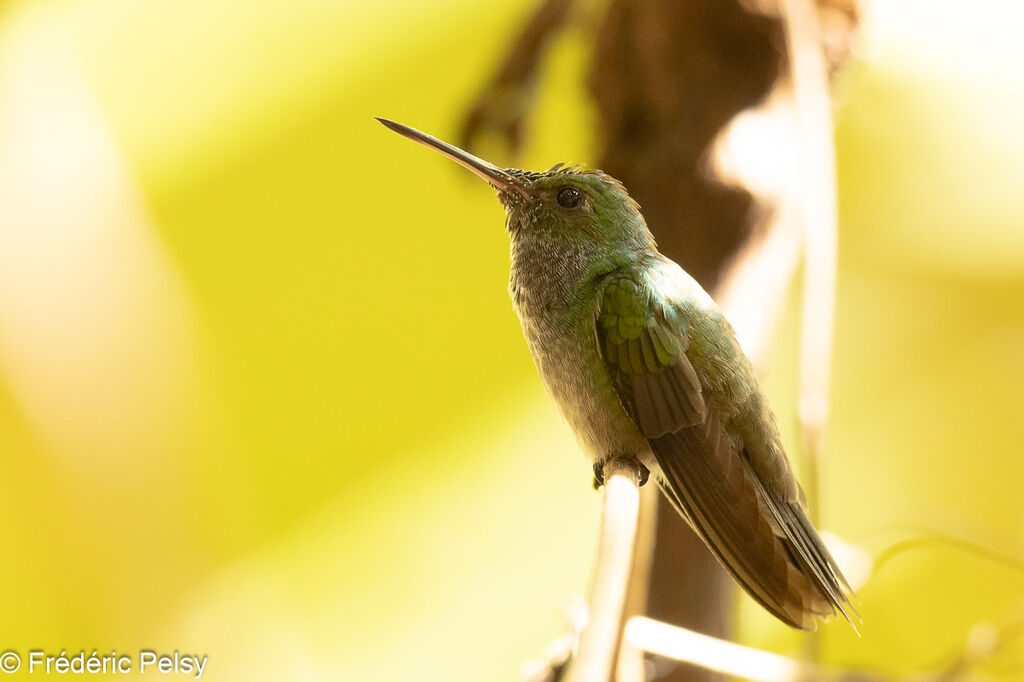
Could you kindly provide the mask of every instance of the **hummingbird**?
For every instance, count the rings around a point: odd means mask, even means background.
[[[543,173],[499,167],[448,143],[400,123],[378,117],[382,125],[453,160],[492,185],[505,212],[510,243],[510,295],[530,351],[544,385],[592,461],[597,482],[609,458],[631,458],[643,466],[641,485],[652,475],[662,492],[749,596],[784,623],[801,630],[814,630],[818,619],[841,613],[854,628],[853,591],[807,515],[805,496],[788,463],[775,418],[729,322],[705,290],[677,264],[660,253],[640,211],[621,183],[603,172],[558,164]]]

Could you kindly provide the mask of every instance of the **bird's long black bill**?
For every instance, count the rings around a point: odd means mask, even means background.
[[[525,189],[520,182],[506,171],[455,146],[408,126],[386,119],[377,116],[376,120],[389,129],[405,137],[431,148],[466,168],[495,187],[504,192],[515,191],[526,197]]]

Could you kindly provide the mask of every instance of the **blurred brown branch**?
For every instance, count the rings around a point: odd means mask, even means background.
[[[518,152],[523,141],[525,124],[539,67],[546,47],[554,35],[564,24],[574,0],[544,0],[517,35],[505,60],[491,81],[464,118],[460,134],[460,145],[466,148],[472,148],[480,135],[487,131],[495,132],[502,137],[514,153]]]

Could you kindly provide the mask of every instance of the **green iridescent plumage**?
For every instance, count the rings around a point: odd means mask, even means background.
[[[598,316],[598,333],[605,360],[624,406],[646,437],[655,437],[703,422],[706,410],[699,380],[685,352],[689,345],[686,321],[657,300],[657,295],[643,283],[629,277],[620,276],[609,281],[604,288]]]

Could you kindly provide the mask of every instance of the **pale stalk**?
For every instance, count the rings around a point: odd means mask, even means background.
[[[591,593],[589,621],[581,634],[577,655],[571,662],[566,678],[570,682],[611,682],[622,633],[627,591],[633,560],[639,510],[639,465],[633,460],[617,458],[608,461],[604,467],[604,505],[600,539]]]
[[[818,491],[824,433],[829,411],[829,393],[835,299],[837,257],[837,213],[836,178],[831,101],[827,65],[822,51],[817,10],[810,0],[782,0],[783,19],[786,31],[800,144],[797,150],[797,198],[803,226],[805,249],[801,346],[799,414],[807,469],[805,479],[812,523],[818,523]]]
[[[835,157],[829,75],[821,45],[819,18],[813,0],[781,0],[782,16],[786,32],[798,134],[796,183],[793,196],[801,213],[805,247],[799,387],[799,412],[805,468],[804,479],[810,520],[818,527],[820,520],[819,496],[824,434],[829,412],[829,394],[835,299],[838,229]],[[821,638],[813,634],[806,639],[805,655],[811,660],[821,659]]]
[[[646,485],[640,491],[640,508],[631,577],[627,590],[625,610],[623,620],[627,621],[630,617],[646,614],[656,534],[656,524],[658,516],[658,503],[661,492],[656,485]],[[644,652],[628,647],[623,643],[616,666],[616,682],[645,682]]]
[[[843,671],[798,661],[780,655],[751,648],[644,617],[632,617],[626,625],[622,647],[638,651],[647,651],[663,657],[686,662],[710,670],[759,682],[792,682],[802,679],[811,679],[821,682],[839,681],[844,679]],[[862,681],[876,678],[862,677]]]

